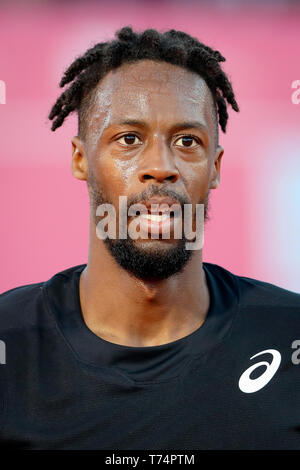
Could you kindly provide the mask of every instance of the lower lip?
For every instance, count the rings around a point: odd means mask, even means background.
[[[150,234],[152,238],[159,238],[163,237],[166,239],[172,238],[172,233],[174,232],[175,226],[180,221],[180,217],[168,217],[165,219],[157,221],[158,220],[152,220],[141,216],[137,216],[136,219],[139,225],[141,238],[149,238],[148,235]]]

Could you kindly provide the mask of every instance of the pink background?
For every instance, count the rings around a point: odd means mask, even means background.
[[[292,103],[292,82],[300,79],[300,8],[281,6],[232,7],[230,1],[218,7],[204,7],[198,2],[125,2],[39,4],[0,5],[0,79],[6,82],[6,104],[0,104],[1,154],[0,158],[1,216],[1,256],[0,292],[16,286],[46,280],[58,271],[87,261],[89,208],[86,183],[75,180],[71,173],[71,137],[76,134],[76,118],[72,117],[53,134],[46,116],[59,93],[58,83],[63,72],[73,59],[95,43],[112,38],[116,29],[129,24],[140,30],[150,27],[166,30],[172,28],[184,30],[220,51],[228,59],[223,66],[231,78],[241,110],[239,114],[230,111],[227,135],[220,134],[220,142],[225,149],[222,165],[221,187],[212,193],[210,220],[205,232],[204,260],[216,263],[238,274],[264,280],[300,293],[300,106]]]

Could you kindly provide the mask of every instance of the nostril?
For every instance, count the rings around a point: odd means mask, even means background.
[[[145,171],[139,171],[138,173],[138,177],[141,182],[145,182],[151,179],[151,180],[155,180],[159,182],[163,182],[163,181],[172,183],[176,182],[179,176],[177,171],[174,171],[162,169],[158,169],[154,168],[155,169],[148,169]]]
[[[165,179],[169,181],[174,181],[175,179],[175,175],[171,175],[165,178]]]

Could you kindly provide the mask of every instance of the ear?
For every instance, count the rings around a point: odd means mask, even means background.
[[[214,159],[214,163],[213,174],[210,183],[210,189],[215,189],[219,186],[220,182],[220,173],[221,161],[224,151],[224,150],[219,144],[218,146],[215,155]]]
[[[88,170],[87,159],[85,153],[84,144],[77,135],[71,139],[72,145],[72,159],[71,170],[74,177],[80,180],[87,180],[87,168]]]

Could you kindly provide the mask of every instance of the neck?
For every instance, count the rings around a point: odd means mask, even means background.
[[[97,335],[110,342],[129,346],[154,346],[174,341],[188,335],[200,327],[204,321],[209,307],[209,293],[202,265],[202,250],[195,251],[182,272],[163,280],[153,280],[149,281],[138,279],[118,265],[106,248],[104,242],[90,235],[90,243],[87,267],[81,272],[79,287],[80,300],[83,318],[87,326]]]

